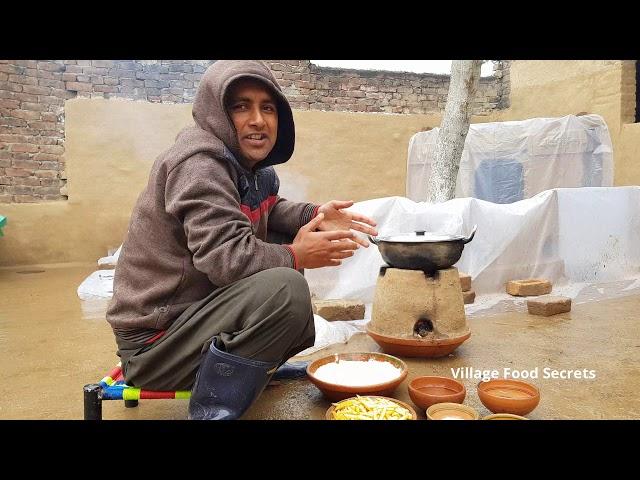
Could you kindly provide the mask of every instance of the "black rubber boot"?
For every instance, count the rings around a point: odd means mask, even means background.
[[[219,350],[213,341],[197,373],[189,405],[189,419],[196,420],[233,420],[239,418],[252,404],[265,388],[278,366],[278,362],[272,363],[244,358]]]
[[[287,362],[280,366],[276,371],[271,380],[296,379],[302,378],[307,376],[307,368],[310,362],[308,361],[303,361],[299,362]]]

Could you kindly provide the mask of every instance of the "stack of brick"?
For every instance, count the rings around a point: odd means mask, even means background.
[[[465,273],[459,272],[460,282],[464,300],[464,304],[469,304],[474,303],[476,294],[474,290],[472,289],[471,276]]]

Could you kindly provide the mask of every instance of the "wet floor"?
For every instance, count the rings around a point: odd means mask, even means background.
[[[640,313],[640,294],[574,305],[572,312],[551,317],[535,317],[522,312],[512,312],[468,318],[473,336],[450,356],[440,359],[405,359],[410,373],[393,396],[411,404],[407,389],[408,382],[420,375],[453,375],[452,369],[463,367],[485,370],[510,368],[519,371],[538,371],[538,378],[530,381],[540,387],[541,403],[528,417],[534,419],[640,419]],[[96,268],[92,265],[64,265],[17,268],[0,270],[0,363],[3,368],[3,387],[0,399],[0,419],[83,419],[83,385],[99,381],[118,361],[111,329],[104,319],[106,300],[80,301],[76,293],[77,286]],[[305,380],[295,380],[268,387],[256,403],[245,415],[244,419],[321,419],[330,405],[312,383]],[[186,419],[188,400],[142,400],[137,408],[125,408],[122,401],[103,401],[103,419]],[[381,351],[366,334],[357,334],[346,344],[333,345],[303,359],[312,360],[334,352]],[[477,409],[482,417],[490,413],[479,401],[476,391],[477,379],[461,379],[467,389],[465,404]],[[559,372],[594,370],[596,379],[544,378],[545,368]],[[424,418],[424,412],[418,411],[419,417]]]

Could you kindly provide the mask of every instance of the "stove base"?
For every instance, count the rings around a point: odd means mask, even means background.
[[[379,334],[371,330],[367,324],[367,333],[383,350],[387,354],[405,357],[423,357],[434,358],[446,356],[452,352],[471,336],[470,329],[467,333],[457,337],[432,340],[402,338]]]

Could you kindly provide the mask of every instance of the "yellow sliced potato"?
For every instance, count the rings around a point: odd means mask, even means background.
[[[354,399],[344,400],[334,404],[333,418],[337,420],[408,420],[412,418],[411,412],[399,404],[383,398],[363,397],[358,396]]]

